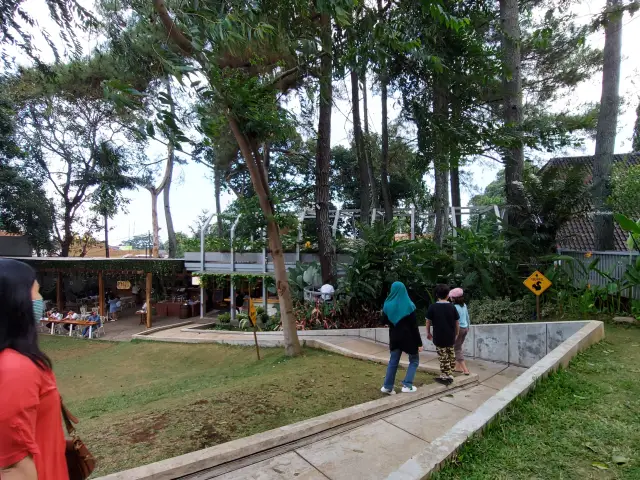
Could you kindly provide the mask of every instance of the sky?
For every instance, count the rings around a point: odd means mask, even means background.
[[[175,167],[171,195],[171,209],[175,230],[187,233],[203,209],[215,211],[215,197],[209,169],[192,161]],[[620,93],[625,102],[618,119],[618,133],[616,139],[616,154],[631,151],[631,137],[636,116],[635,111],[640,98],[640,87],[635,80],[640,72],[640,57],[635,51],[637,40],[638,20],[640,13],[632,17],[626,15],[623,22],[622,59]],[[111,221],[110,244],[116,245],[134,235],[148,233],[151,229],[151,199],[148,191],[140,189],[127,195],[130,200],[126,213],[120,213]],[[350,102],[346,99],[336,100],[332,112],[332,125],[331,146],[349,145],[352,127]],[[493,180],[500,165],[487,160],[473,163],[467,170],[473,182],[461,192],[462,204],[466,205],[470,198]],[[602,73],[598,73],[589,81],[579,86],[571,95],[570,103],[600,102]],[[574,8],[579,21],[589,22],[605,5],[605,0],[583,1]],[[369,128],[374,132],[380,133],[381,117],[380,98],[368,91]],[[48,25],[48,30],[54,31],[43,0],[27,0],[27,6],[41,25]],[[594,154],[595,143],[588,139],[582,150],[568,150],[555,155]],[[400,106],[398,100],[389,98],[389,123],[400,114]],[[167,238],[161,197],[158,203],[159,222],[161,239]],[[604,32],[601,30],[591,35],[589,41],[595,46],[604,47]],[[223,208],[233,200],[232,194],[224,193],[222,197]],[[162,154],[163,149],[156,145],[150,149],[150,155],[156,156]],[[344,92],[348,91],[343,80],[334,85]],[[89,47],[95,44],[96,39],[90,39],[85,43]],[[102,239],[101,233],[96,238]],[[426,182],[432,185],[432,180]]]

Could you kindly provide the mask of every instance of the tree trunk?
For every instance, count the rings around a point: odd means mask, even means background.
[[[148,188],[151,195],[152,234],[153,243],[152,244],[151,257],[155,258],[159,258],[159,246],[160,242],[159,235],[159,229],[157,207],[157,203],[158,191],[152,188]]]
[[[221,194],[221,175],[222,173],[217,166],[214,166],[213,172],[214,174],[215,201],[216,216],[218,237],[222,238],[223,234],[223,227],[221,215],[221,202],[220,198]]]
[[[319,113],[315,173],[315,186],[316,221],[322,278],[324,283],[333,283],[333,266],[335,253],[333,243],[329,213],[330,197],[329,183],[331,150],[330,140],[331,134],[332,93],[332,36],[330,15],[322,13],[320,17],[321,36],[323,55],[321,59]]]
[[[439,138],[434,138],[434,166],[435,186],[434,197],[435,223],[433,239],[437,245],[442,246],[448,230],[449,182],[449,172],[448,159],[446,155],[443,140]],[[448,105],[446,91],[440,86],[436,85],[434,90],[433,111],[436,123],[443,124],[447,121]]]
[[[376,209],[379,205],[379,199],[377,189],[376,181],[371,152],[371,139],[369,134],[368,111],[367,86],[366,73],[363,73],[362,78],[363,104],[364,127],[363,150],[367,164],[368,173],[371,193],[371,206]]]
[[[632,152],[640,152],[640,103],[636,109],[636,118],[632,138]]]
[[[168,252],[169,258],[175,258],[177,253],[177,242],[170,207],[170,191],[172,180],[174,161],[174,146],[171,138],[169,138],[167,149],[167,161],[164,180],[162,185],[165,217],[167,227],[168,243]],[[167,88],[167,92],[170,102],[170,112],[173,117],[175,114],[175,105],[173,101],[171,89],[170,78],[167,77],[166,82]]]
[[[507,204],[507,220],[510,225],[516,227],[521,226],[524,216],[524,209],[526,205],[522,181],[524,168],[524,149],[521,134],[522,118],[522,89],[520,39],[521,39],[519,20],[518,0],[500,0],[500,19],[503,32],[501,40],[504,66],[506,73],[503,79],[504,100],[503,105],[504,122],[512,132],[514,138],[510,146],[506,148],[504,153],[505,173],[505,189]]]
[[[105,231],[104,235],[105,257],[108,258],[110,257],[109,243],[108,232],[108,216],[104,214],[104,231]]]
[[[380,85],[381,89],[382,124],[381,131],[381,190],[385,216],[385,222],[391,222],[393,219],[393,207],[390,194],[388,173],[389,167],[389,144],[388,121],[388,77],[386,73],[386,62],[383,61],[381,65]],[[382,0],[377,0],[378,13],[382,24],[386,23],[385,13]]]
[[[250,141],[241,130],[235,118],[228,115],[229,125],[239,146],[250,174],[252,183],[264,215],[267,220],[267,232],[273,261],[277,292],[279,297],[281,317],[286,356],[295,356],[301,354],[301,348],[297,334],[295,319],[293,312],[293,305],[284,258],[279,228],[276,221],[267,183],[264,177],[264,171],[257,149],[252,148]]]
[[[177,243],[175,231],[174,229],[170,207],[170,191],[172,179],[174,160],[174,151],[172,143],[170,141],[168,148],[168,156],[166,168],[166,182],[163,189],[163,195],[165,218],[167,227],[168,243],[168,252],[169,258],[175,258],[177,251]]]
[[[60,242],[60,257],[68,257],[70,253],[71,246],[73,242],[73,235],[71,227],[72,221],[70,213],[68,208],[65,208],[65,212],[63,218],[63,227],[64,235]]]
[[[388,112],[387,108],[388,98],[388,90],[387,79],[386,75],[381,78],[381,98],[382,110],[381,147],[381,188],[386,222],[391,222],[393,219],[393,208],[389,188],[388,170],[389,166],[389,144],[388,121]]]
[[[359,83],[358,76],[355,70],[351,70],[351,76],[352,98],[352,106],[354,130],[354,139],[359,168],[360,217],[360,221],[362,225],[369,225],[371,204],[369,186],[369,172],[364,150],[362,130],[360,117],[359,102]]]
[[[459,160],[451,161],[450,170],[451,196],[451,205],[456,208],[455,213],[455,223],[456,227],[461,228],[461,213],[459,209],[461,206],[460,188],[459,167]]]
[[[594,245],[595,251],[614,250],[614,226],[612,210],[607,201],[611,192],[610,177],[614,154],[618,112],[619,108],[619,88],[621,59],[622,13],[618,11],[621,4],[620,0],[608,0],[605,16],[605,40],[602,91],[600,108],[597,128],[593,177],[593,196],[595,212],[594,221],[595,240]]]

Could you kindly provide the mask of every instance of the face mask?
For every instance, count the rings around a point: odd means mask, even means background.
[[[32,301],[33,303],[33,312],[36,323],[39,323],[40,320],[43,316],[45,306],[44,303],[43,299],[36,299]]]

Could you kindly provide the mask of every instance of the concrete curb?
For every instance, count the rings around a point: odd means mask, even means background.
[[[561,367],[566,367],[569,363],[579,352],[600,341],[604,338],[604,323],[597,321],[589,321],[585,326],[536,363],[520,376],[489,399],[471,414],[460,421],[455,425],[444,435],[430,443],[426,449],[406,462],[397,470],[388,476],[387,480],[419,480],[427,478],[445,464],[449,459],[453,457],[461,446],[475,434],[484,430],[514,399],[526,395],[531,389],[535,387],[538,381]]]
[[[132,335],[132,338],[144,337],[160,331],[176,328],[194,323],[191,321],[186,321],[184,322],[180,322],[175,324],[167,325],[156,327],[151,328],[137,334]]]
[[[421,388],[415,394],[389,396],[306,420],[212,447],[102,477],[96,480],[163,480],[173,479],[215,467],[228,462],[261,452],[317,434],[326,430],[350,423],[382,412],[429,399],[435,400],[450,393],[454,389],[477,383],[477,374],[465,377],[457,377],[449,387],[434,383]]]

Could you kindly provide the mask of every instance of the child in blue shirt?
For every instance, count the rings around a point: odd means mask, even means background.
[[[462,373],[469,376],[470,372],[465,363],[463,349],[463,345],[470,326],[470,322],[468,310],[464,300],[464,293],[462,288],[454,288],[449,294],[449,298],[454,305],[459,315],[459,332],[456,338],[454,346],[455,358],[456,362],[455,367],[455,372]]]

